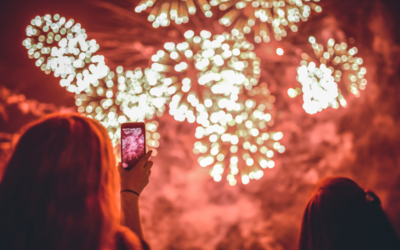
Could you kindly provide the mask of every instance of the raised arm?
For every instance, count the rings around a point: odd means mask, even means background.
[[[149,177],[151,173],[151,169],[153,162],[149,161],[152,151],[148,151],[133,168],[128,171],[122,168],[121,164],[118,165],[118,170],[120,174],[121,186],[121,209],[122,213],[121,220],[121,224],[127,227],[137,234],[138,238],[144,239],[143,232],[140,220],[139,203],[139,197],[144,188],[146,187],[149,182]]]

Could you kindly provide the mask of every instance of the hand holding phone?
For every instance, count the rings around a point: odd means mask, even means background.
[[[152,161],[149,161],[152,151],[149,151],[147,154],[143,155],[135,167],[129,171],[123,168],[121,162],[118,166],[120,176],[121,186],[121,190],[126,190],[126,189],[134,191],[140,194],[145,187],[146,187],[149,182],[149,178],[151,174],[151,170],[153,163]]]
[[[122,166],[125,170],[129,170],[133,168],[145,154],[146,150],[146,138],[145,125],[142,121],[138,123],[125,123],[121,125],[121,152]]]

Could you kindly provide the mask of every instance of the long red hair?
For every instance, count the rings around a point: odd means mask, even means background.
[[[353,181],[347,178],[337,177],[322,180],[308,202],[304,214],[301,229],[299,250],[306,250],[391,250],[400,249],[400,242],[395,230],[382,208],[379,198],[371,191],[365,191]]]
[[[0,187],[0,249],[99,249],[114,248],[115,243],[113,238],[118,227],[119,215],[117,204],[118,181],[115,158],[110,140],[104,127],[96,121],[79,115],[65,114],[49,116],[28,126],[22,135],[6,167]]]

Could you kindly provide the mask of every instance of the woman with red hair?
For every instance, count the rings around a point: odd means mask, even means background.
[[[138,196],[148,183],[152,162],[148,161],[151,152],[147,153],[131,171],[125,171],[119,166],[120,177],[119,178],[112,145],[105,128],[97,121],[78,115],[65,114],[49,116],[29,126],[22,135],[7,165],[0,186],[0,249],[39,249],[43,250],[84,249],[146,249],[140,223],[138,205]],[[123,213],[123,219],[118,204],[119,196]],[[120,189],[130,191],[119,194]],[[120,220],[127,227],[121,226]]]
[[[309,200],[304,213],[301,229],[300,242],[299,250],[400,250],[400,242],[397,234],[382,208],[379,198],[371,191],[365,191],[353,181],[347,178],[335,177],[337,178],[328,178],[321,181]]]

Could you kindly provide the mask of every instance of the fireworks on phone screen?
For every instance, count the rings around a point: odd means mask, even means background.
[[[145,140],[143,130],[140,128],[123,128],[122,139],[122,163],[124,168],[127,168],[129,166],[136,165],[137,163],[144,154],[145,152],[144,142]]]

